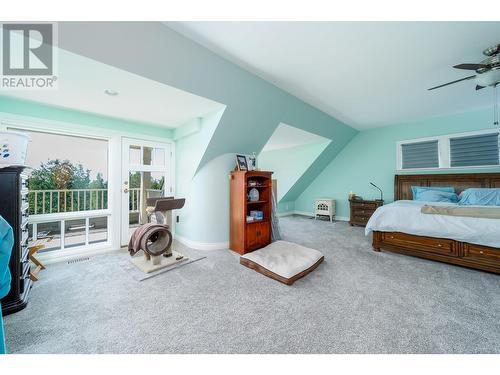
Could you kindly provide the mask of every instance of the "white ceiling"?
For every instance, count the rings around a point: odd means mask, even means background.
[[[312,144],[324,143],[328,143],[331,141],[326,138],[286,124],[280,123],[269,139],[262,150],[262,152],[267,151],[283,149]]]
[[[453,69],[454,64],[469,62],[479,62],[483,57],[482,50],[500,41],[500,22],[220,22],[167,22],[165,24],[290,93],[358,129],[363,129],[413,121],[429,117],[461,112],[492,105],[493,95],[491,88],[476,92],[474,80],[468,81],[430,92],[425,89],[470,75],[469,71]]]
[[[0,89],[1,95],[39,102],[50,105],[66,108],[137,122],[150,124],[157,127],[176,128],[194,118],[201,117],[222,108],[221,104],[125,71],[67,51],[58,49],[58,88],[54,90],[41,90],[15,91],[7,89]],[[109,96],[104,93],[105,88],[120,92],[118,96]]]

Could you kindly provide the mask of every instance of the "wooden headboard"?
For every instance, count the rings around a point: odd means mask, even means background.
[[[468,188],[500,188],[500,173],[462,173],[458,174],[435,174],[395,175],[394,200],[413,200],[411,186],[423,186],[427,187],[436,186],[453,186],[457,194]]]

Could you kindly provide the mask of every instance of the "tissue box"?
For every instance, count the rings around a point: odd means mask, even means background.
[[[253,210],[251,211],[250,212],[250,216],[255,218],[257,220],[262,220],[263,218],[263,211]]]

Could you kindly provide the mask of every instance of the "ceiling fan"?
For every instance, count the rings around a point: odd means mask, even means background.
[[[500,82],[500,43],[484,50],[483,54],[488,57],[479,63],[465,63],[453,66],[453,68],[465,70],[473,70],[476,74],[472,75],[453,81],[433,87],[429,88],[428,91],[433,90],[460,82],[474,79],[476,84],[476,91],[484,88],[490,86],[494,88],[494,110],[495,114],[494,125],[499,125],[498,120],[497,97],[497,86]]]

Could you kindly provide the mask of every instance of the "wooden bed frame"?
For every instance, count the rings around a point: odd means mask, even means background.
[[[491,272],[500,274],[500,248],[495,248],[447,239],[413,235],[399,232],[389,232],[373,231],[373,250],[378,251],[382,249],[404,254],[443,262]],[[500,188],[500,173],[482,173],[478,174],[431,174],[409,175],[395,175],[395,193],[394,200],[412,200],[411,186],[423,186],[427,187],[438,186],[453,186],[457,194],[468,188]]]

